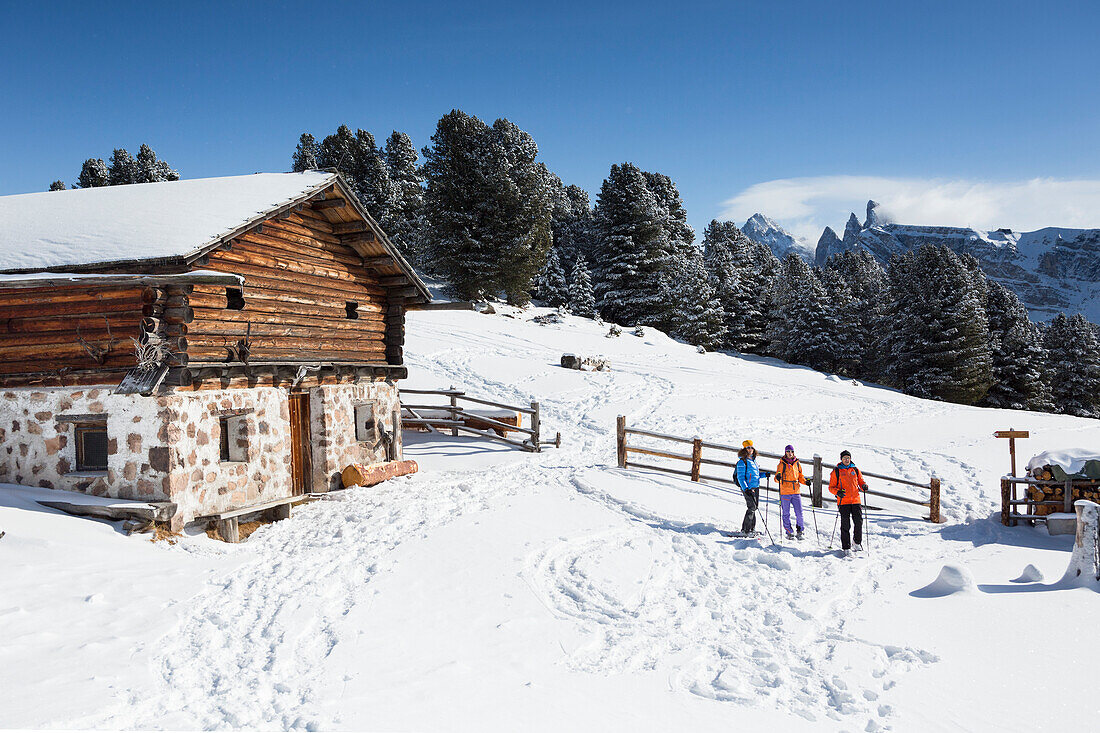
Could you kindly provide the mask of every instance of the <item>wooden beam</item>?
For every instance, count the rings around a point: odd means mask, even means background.
[[[351,233],[364,232],[370,230],[368,225],[365,221],[360,220],[349,222],[343,222],[332,225],[334,233],[338,235],[342,234]]]
[[[403,275],[399,275],[400,276],[384,277],[379,279],[379,284],[385,288],[399,286],[404,286],[410,284],[410,282],[407,277]]]
[[[396,266],[397,264],[393,258],[388,256],[377,256],[375,257],[366,257],[361,260],[364,267],[373,268],[388,266]]]
[[[333,199],[317,200],[311,201],[311,207],[316,210],[330,209],[335,208],[343,208],[347,205],[347,201],[342,198],[331,198]]]

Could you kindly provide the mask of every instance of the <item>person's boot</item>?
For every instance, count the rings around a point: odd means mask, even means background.
[[[804,536],[804,532],[803,527],[797,527],[796,536],[797,540],[802,540]]]

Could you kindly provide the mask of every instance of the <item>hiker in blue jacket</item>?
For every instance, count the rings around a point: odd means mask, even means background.
[[[760,471],[755,460],[756,452],[750,440],[745,440],[742,448],[738,453],[738,460],[735,467],[735,478],[743,493],[746,504],[746,510],[742,524],[741,533],[748,534],[755,531],[757,509],[759,502]]]

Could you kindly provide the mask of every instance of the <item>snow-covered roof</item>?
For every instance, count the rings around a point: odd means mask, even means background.
[[[309,171],[301,173],[270,173],[25,194],[0,197],[0,272],[180,257],[198,252],[268,213],[334,183],[337,174]]]
[[[33,287],[71,282],[79,282],[87,285],[100,284],[116,284],[131,281],[137,283],[159,283],[175,281],[189,283],[218,283],[239,284],[244,282],[244,277],[240,275],[209,270],[194,270],[182,273],[152,275],[144,273],[124,274],[33,272],[28,273],[0,274],[0,288]]]

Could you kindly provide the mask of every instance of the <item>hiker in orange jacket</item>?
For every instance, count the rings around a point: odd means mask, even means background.
[[[843,551],[849,551],[852,546],[851,528],[854,520],[854,529],[855,551],[862,551],[862,524],[863,516],[859,492],[868,488],[860,470],[851,461],[851,453],[845,449],[841,454],[841,461],[832,471],[829,482],[829,489],[836,497],[841,520],[841,542]]]
[[[793,445],[786,445],[783,458],[779,461],[775,475],[779,483],[782,523],[788,539],[802,539],[804,530],[803,515],[800,491],[802,485],[809,485],[809,481],[804,476],[799,462],[795,455]],[[795,527],[797,531],[797,536],[792,530],[790,516],[792,505],[795,511]]]

